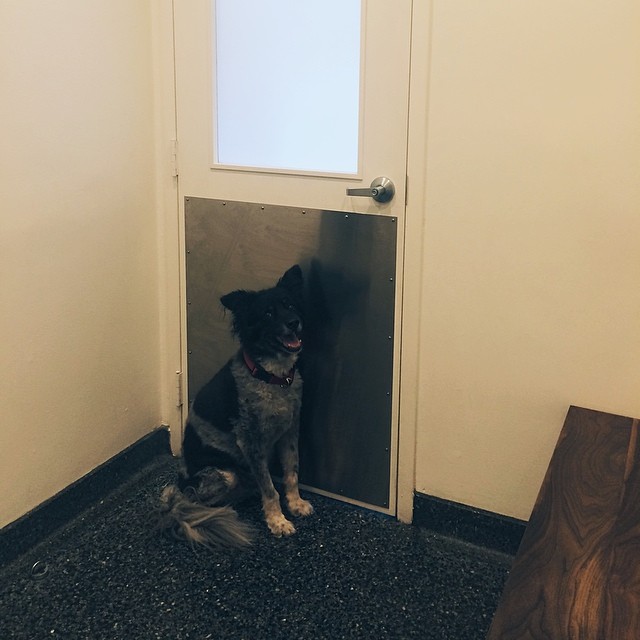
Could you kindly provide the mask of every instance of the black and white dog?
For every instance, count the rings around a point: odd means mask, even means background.
[[[301,268],[297,265],[287,270],[274,287],[258,291],[237,290],[223,296],[220,301],[233,314],[233,331],[240,341],[240,349],[196,395],[188,417],[183,439],[183,466],[177,484],[167,486],[163,491],[161,501],[160,526],[194,545],[199,544],[209,547],[240,547],[251,543],[251,529],[240,520],[232,505],[259,491],[266,523],[274,536],[288,536],[295,532],[294,526],[283,514],[278,493],[273,484],[268,465],[272,453],[277,453],[282,466],[285,495],[289,512],[294,516],[307,516],[313,512],[312,504],[300,497],[298,486],[298,437],[303,382],[295,366],[302,347],[303,278]]]

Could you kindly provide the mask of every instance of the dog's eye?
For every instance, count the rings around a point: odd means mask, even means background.
[[[268,318],[272,318],[274,313],[272,308],[270,307],[265,310],[265,316]]]

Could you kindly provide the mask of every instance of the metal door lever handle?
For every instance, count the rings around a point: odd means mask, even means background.
[[[370,197],[374,198],[380,194],[380,188],[372,188],[348,188],[345,193],[350,196],[359,196]],[[384,191],[384,188],[381,189]]]
[[[394,197],[395,189],[393,182],[389,179],[385,177],[378,177],[373,180],[369,188],[350,188],[346,189],[346,194],[350,196],[358,196],[371,197],[376,201],[381,203],[388,202]]]

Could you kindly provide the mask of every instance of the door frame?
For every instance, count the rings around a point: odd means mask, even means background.
[[[430,50],[433,0],[413,0],[410,55],[408,139],[407,158],[407,194],[404,222],[402,227],[404,250],[397,258],[400,292],[398,314],[398,330],[400,343],[397,366],[398,378],[394,385],[398,391],[398,431],[397,454],[392,462],[392,473],[396,474],[396,517],[403,522],[412,522],[416,461],[416,437],[418,426],[419,397],[417,384],[420,367],[420,318],[422,307],[424,210],[426,187],[425,183]],[[164,424],[170,428],[172,452],[177,456],[180,451],[183,425],[186,417],[186,377],[182,375],[186,351],[186,311],[182,305],[186,280],[184,253],[185,229],[178,196],[179,169],[176,143],[177,129],[174,32],[173,19],[174,0],[163,0],[150,4],[153,41],[156,157],[159,265],[159,302],[161,318],[160,352],[161,360],[161,408]]]

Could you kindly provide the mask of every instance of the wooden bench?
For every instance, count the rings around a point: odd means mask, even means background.
[[[487,638],[493,640],[640,640],[640,447],[638,441],[638,420],[571,406],[569,411]]]

